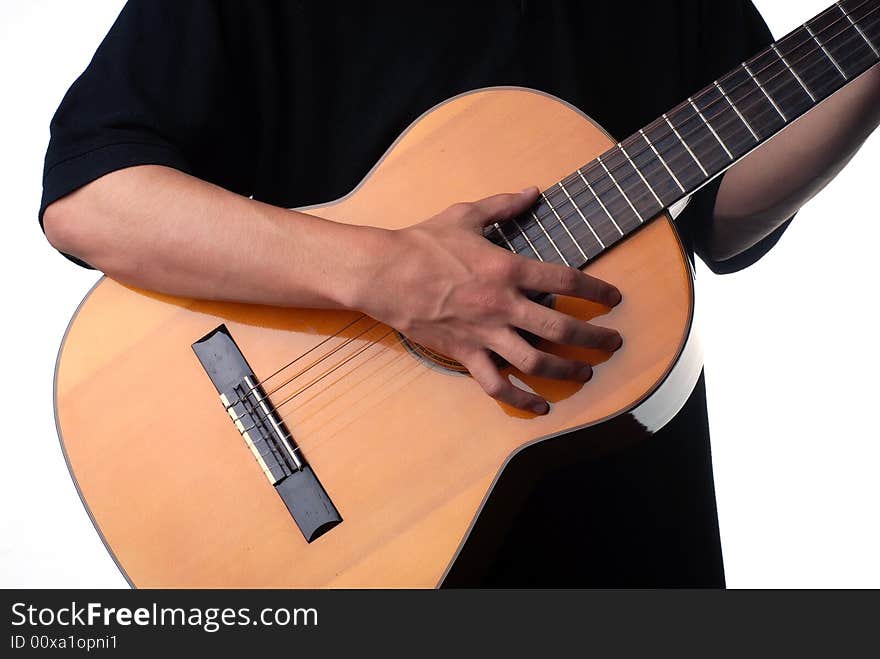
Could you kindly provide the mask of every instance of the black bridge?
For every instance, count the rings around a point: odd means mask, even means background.
[[[270,484],[275,488],[307,541],[311,542],[340,523],[342,519],[320,482],[298,449],[296,444],[225,325],[221,325],[191,346],[220,395],[220,401],[257,461]]]

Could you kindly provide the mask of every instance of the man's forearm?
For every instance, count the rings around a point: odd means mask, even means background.
[[[164,166],[140,166],[112,172],[49,206],[43,218],[47,237],[56,248],[79,258],[122,282],[147,289],[188,297],[289,306],[331,308],[353,306],[359,283],[380,263],[385,230],[336,223],[254,201]]]
[[[717,197],[707,248],[711,257],[720,260],[732,257],[755,244],[794,214],[841,170],[880,122],[880,66],[875,66],[862,76],[822,103],[730,169],[724,178]]]

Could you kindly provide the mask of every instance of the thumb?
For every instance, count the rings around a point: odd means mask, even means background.
[[[528,210],[535,202],[540,193],[537,187],[531,186],[518,193],[507,193],[490,196],[474,202],[471,204],[473,212],[468,214],[466,221],[475,228],[481,228],[491,224],[518,216]]]

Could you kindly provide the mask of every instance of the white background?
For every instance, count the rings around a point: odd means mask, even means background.
[[[875,134],[843,173],[803,210],[772,253],[743,273],[717,278],[701,267],[698,273],[698,326],[705,348],[716,485],[727,576],[730,587],[880,587],[880,523],[876,509],[880,496],[880,447],[875,409],[880,356],[877,340],[877,249],[880,227],[870,194],[876,193],[880,168],[880,138]],[[0,180],[2,184],[2,261],[3,307],[0,397],[4,430],[0,444],[0,586],[125,587],[125,582],[95,533],[71,482],[56,438],[52,408],[52,379],[56,350],[69,318],[98,275],[69,264],[46,244],[36,222],[49,120],[68,86],[85,66],[122,5],[120,1],[5,0],[0,6]],[[759,0],[757,4],[777,38],[824,8],[830,0]]]

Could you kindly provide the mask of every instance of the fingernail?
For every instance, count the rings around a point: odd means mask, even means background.
[[[621,347],[623,342],[622,337],[619,333],[609,338],[606,343],[608,350],[612,351],[616,351]]]
[[[543,415],[549,412],[549,406],[546,401],[540,401],[540,402],[533,404],[531,408],[531,411],[538,415]]]
[[[581,367],[578,371],[577,377],[581,380],[585,382],[592,378],[593,370],[590,365],[586,365]]]
[[[530,186],[523,189],[520,194],[534,194],[539,192],[539,190],[537,186]]]
[[[608,304],[613,307],[619,304],[622,300],[622,295],[618,289],[614,289],[610,294],[609,292],[608,300]]]

